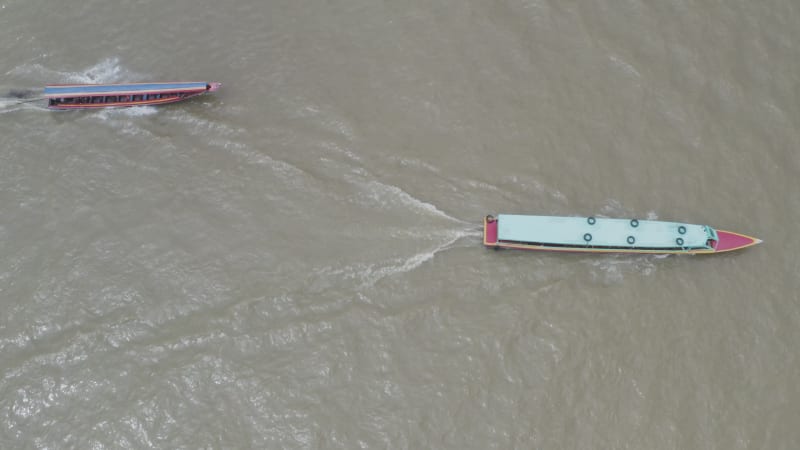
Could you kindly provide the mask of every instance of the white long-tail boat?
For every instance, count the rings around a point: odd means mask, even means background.
[[[709,226],[665,221],[594,217],[570,217],[501,214],[497,216],[487,215],[484,219],[484,246],[496,249],[504,248],[513,249],[564,252],[599,253],[662,254],[712,254],[742,249],[761,243],[760,239],[737,233],[715,229]]]

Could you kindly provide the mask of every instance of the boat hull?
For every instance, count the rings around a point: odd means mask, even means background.
[[[214,92],[220,88],[221,83],[215,82],[175,82],[171,83],[145,83],[123,84],[89,85],[47,85],[43,96],[48,99],[48,108],[59,110],[112,108],[159,105],[177,102],[209,92]]]
[[[499,228],[499,220],[488,214],[484,219],[483,245],[495,249],[508,249],[565,253],[643,254],[713,254],[733,251],[756,245],[762,240],[742,234],[719,230],[715,230],[717,239],[711,242],[708,248],[666,249],[642,249],[630,247],[606,248],[598,248],[587,245],[579,246],[574,245],[544,244],[505,241],[500,239]]]

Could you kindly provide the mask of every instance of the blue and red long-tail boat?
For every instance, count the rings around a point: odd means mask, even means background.
[[[220,89],[221,83],[215,82],[160,82],[156,83],[109,84],[87,84],[49,85],[45,87],[44,96],[48,101],[48,107],[52,109],[77,109],[157,105],[175,102],[208,92],[212,92]]]
[[[760,239],[733,232],[718,230],[708,226],[664,221],[591,217],[567,217],[500,214],[496,217],[489,215],[484,218],[484,246],[497,249],[501,248],[563,252],[653,254],[714,254],[746,248],[761,243]]]

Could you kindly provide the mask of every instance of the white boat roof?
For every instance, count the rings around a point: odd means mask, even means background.
[[[570,246],[582,246],[625,248],[706,248],[708,239],[716,239],[716,231],[706,225],[699,225],[660,221],[612,218],[543,216],[499,214],[498,219],[498,240],[505,241]]]

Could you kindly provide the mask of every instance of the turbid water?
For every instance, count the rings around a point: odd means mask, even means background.
[[[700,2],[429,1],[131,1],[122,5],[92,0],[66,6],[35,0],[0,3],[0,324],[0,448],[549,449],[794,449],[800,442],[800,293],[797,225],[800,221],[800,6],[791,0]],[[485,250],[481,245],[481,219],[489,212],[649,218],[706,224],[763,238],[765,243],[738,253],[697,257],[585,256]],[[40,102],[19,103],[47,83],[220,80],[221,91],[165,107],[63,112],[47,111]]]

